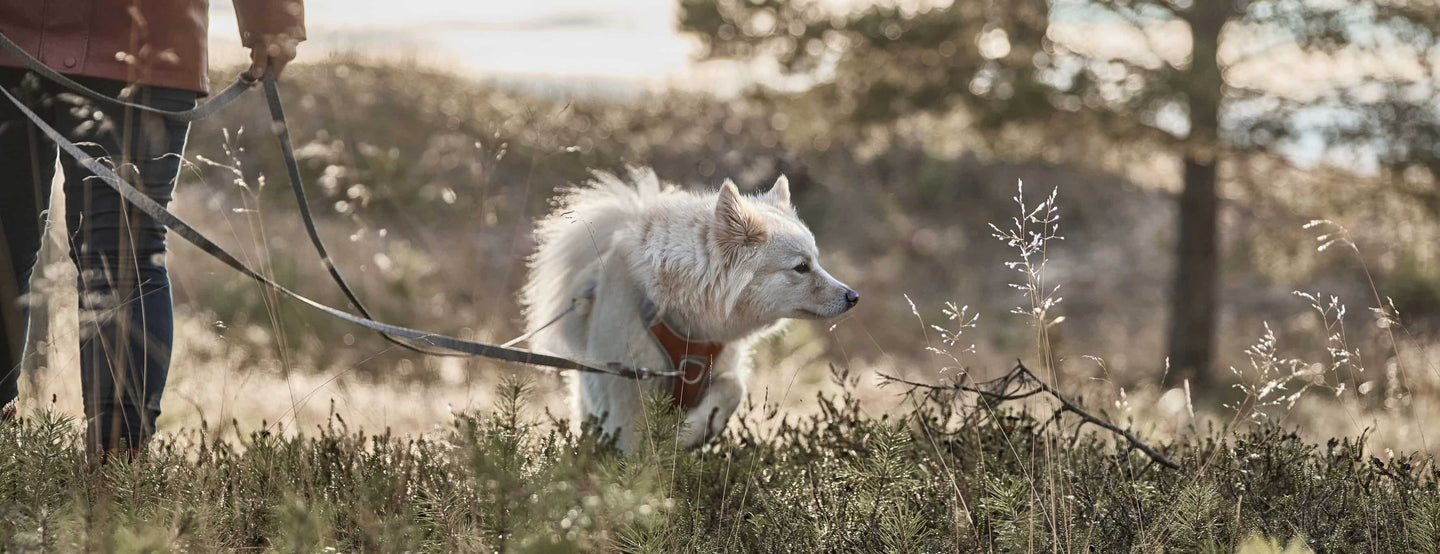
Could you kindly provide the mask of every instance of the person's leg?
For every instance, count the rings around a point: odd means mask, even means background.
[[[55,145],[42,137],[34,126],[7,100],[0,100],[0,412],[18,398],[18,386],[28,326],[28,301],[22,297],[28,292],[29,277],[38,258],[48,206],[56,153]],[[22,99],[31,100],[31,108],[44,117],[51,113],[39,90],[39,82],[34,79],[22,86],[24,71],[4,67],[0,72],[0,85]]]
[[[119,194],[69,158],[62,155],[67,209],[67,225],[72,236],[71,255],[79,270],[80,356],[87,425],[87,448],[94,454],[120,449],[140,450],[154,431],[170,362],[173,328],[172,298],[165,262],[166,247],[164,227],[123,202]],[[91,155],[104,158],[117,174],[163,205],[172,199],[189,125],[148,114],[87,102],[58,111],[59,129]],[[129,100],[168,110],[188,109],[195,104],[197,93],[173,89],[136,87]],[[88,79],[81,82],[107,95],[119,96],[124,84],[115,81]]]

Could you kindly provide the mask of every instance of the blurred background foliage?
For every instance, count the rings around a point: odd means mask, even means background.
[[[1253,158],[1292,162],[1285,149],[1310,148],[1309,156],[1341,157],[1434,207],[1434,180],[1440,159],[1435,70],[1440,9],[1432,2],[1320,2],[1301,0],[1081,0],[883,4],[839,14],[815,2],[783,0],[682,0],[682,27],[702,38],[709,57],[776,57],[786,72],[813,76],[819,84],[809,91],[861,126],[884,126],[917,112],[965,112],[975,133],[992,137],[1015,133],[1039,139],[1038,150],[1048,150],[1051,137],[1085,136],[1181,160],[1176,250],[1168,332],[1169,386],[1188,380],[1206,390],[1214,379],[1214,346],[1221,268],[1219,206],[1221,164],[1243,166]],[[1307,79],[1298,65],[1338,67],[1361,78],[1344,80]],[[1263,189],[1265,183],[1236,176],[1225,188]],[[1284,79],[1308,80],[1297,88]],[[1065,163],[1088,165],[1082,157]],[[1130,35],[1117,41],[1100,36]]]
[[[1050,329],[1066,382],[1080,386],[1102,378],[1109,392],[1157,388],[1165,374],[1190,377],[1202,406],[1223,403],[1249,346],[1270,322],[1285,348],[1322,359],[1334,330],[1294,290],[1335,294],[1350,307],[1346,337],[1365,362],[1322,380],[1367,383],[1348,392],[1366,410],[1405,410],[1418,395],[1440,391],[1433,334],[1440,308],[1437,84],[1439,10],[1433,2],[1068,0],[836,3],[765,0],[681,0],[676,26],[703,46],[700,64],[722,61],[776,69],[775,76],[733,95],[675,90],[622,96],[477,82],[437,69],[344,55],[290,69],[284,92],[304,176],[333,254],[378,315],[395,323],[493,341],[519,334],[520,312],[514,300],[531,246],[530,228],[557,188],[633,164],[652,166],[665,180],[700,189],[733,177],[746,191],[764,191],[780,173],[789,175],[800,213],[816,232],[827,269],[862,292],[867,301],[842,322],[795,323],[787,334],[761,347],[759,380],[788,381],[762,368],[791,367],[813,383],[828,361],[934,377],[944,364],[927,351],[945,301],[984,313],[964,361],[979,378],[1033,355],[1026,320],[1007,313],[1025,299],[1012,295],[1011,254],[986,225],[1009,221],[1018,180],[1036,197],[1058,187],[1064,240],[1050,250],[1049,282],[1062,285],[1064,321]],[[321,373],[388,385],[469,382],[516,369],[478,360],[456,365],[389,350],[379,338],[268,296],[185,245],[172,255],[187,354],[175,371]],[[194,126],[177,211],[299,289],[336,306],[344,305],[302,235],[263,103],[249,100]],[[1378,307],[1365,268],[1406,325],[1398,351],[1366,307]],[[1348,228],[1356,250],[1318,250],[1311,219],[1332,219]],[[67,366],[65,327],[57,322],[34,366]],[[37,290],[56,290],[69,282],[61,239]],[[64,311],[67,297],[56,294],[50,308]]]

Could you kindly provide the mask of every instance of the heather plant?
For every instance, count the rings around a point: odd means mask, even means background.
[[[236,440],[207,425],[154,445],[146,457],[97,467],[85,464],[75,422],[42,409],[0,426],[0,543],[6,551],[195,550],[631,551],[876,552],[993,551],[1251,551],[1252,536],[1272,537],[1321,552],[1350,552],[1359,544],[1374,552],[1434,551],[1440,518],[1437,468],[1425,457],[1398,455],[1386,461],[1365,455],[1362,436],[1315,445],[1269,421],[1224,434],[1214,430],[1164,446],[1181,467],[1171,471],[1097,433],[1061,439],[1031,410],[1006,408],[956,415],[952,396],[915,392],[909,408],[884,415],[867,414],[856,397],[858,380],[837,370],[838,394],[817,396],[824,411],[801,419],[749,409],[719,442],[697,451],[673,448],[677,420],[665,402],[652,403],[648,447],[627,457],[595,434],[570,435],[563,422],[536,419],[526,409],[529,384],[521,379],[500,385],[495,409],[458,415],[448,430],[428,436],[368,435],[337,418],[304,433],[252,432]],[[1064,494],[1074,498],[1057,509],[1040,475],[1063,472]]]
[[[1361,338],[1337,294],[1297,293],[1321,320],[1324,362],[1307,362],[1281,326],[1267,325],[1239,367],[1230,425],[1207,424],[1185,398],[1191,424],[1180,433],[1148,434],[1135,429],[1158,417],[1126,392],[1137,380],[1086,354],[1106,375],[1090,382],[1057,345],[1083,318],[1088,287],[1063,304],[1049,267],[1076,267],[1058,248],[1061,198],[1057,188],[1035,205],[1022,188],[995,203],[1019,210],[1009,225],[990,226],[996,241],[975,241],[1006,250],[1005,280],[1021,297],[978,298],[947,291],[972,303],[944,303],[942,325],[920,325],[929,359],[892,357],[890,369],[934,379],[875,381],[865,362],[809,353],[796,365],[830,369],[828,382],[799,380],[794,391],[816,390],[803,412],[763,395],[752,400],[718,441],[699,450],[680,449],[674,439],[683,419],[661,398],[647,399],[643,448],[624,456],[590,425],[578,436],[544,409],[546,379],[488,380],[494,366],[471,362],[374,362],[373,340],[331,321],[307,319],[240,284],[205,277],[182,284],[204,300],[184,317],[192,343],[212,344],[191,357],[230,373],[273,362],[284,388],[246,394],[285,408],[280,422],[204,419],[208,405],[195,401],[201,420],[166,433],[140,458],[95,466],[84,458],[77,422],[46,406],[0,424],[0,551],[556,551],[1153,552],[1411,552],[1440,550],[1440,470],[1423,454],[1377,453],[1369,429],[1328,440],[1298,433],[1292,413],[1311,396],[1333,396],[1348,416],[1357,398],[1383,391],[1386,409],[1414,401],[1400,353],[1398,309],[1374,287],[1372,312],[1395,357],[1361,355]],[[296,100],[311,107],[297,124],[306,176],[319,187],[323,230],[333,241],[381,311],[477,337],[507,325],[506,298],[528,218],[546,198],[543,186],[581,179],[585,170],[643,158],[685,181],[757,171],[738,159],[766,159],[759,171],[793,170],[783,152],[803,152],[825,185],[860,195],[838,176],[882,166],[942,175],[963,164],[911,156],[902,143],[861,164],[854,143],[837,148],[748,143],[753,135],[809,143],[771,128],[774,108],[671,96],[629,112],[600,102],[557,105],[482,88],[458,94],[447,77],[344,63],[317,67]],[[207,208],[231,224],[236,241],[283,282],[322,280],[303,241],[268,240],[286,227],[264,190],[265,161],[242,165],[257,143],[258,113],[232,120],[237,131],[198,151],[191,169],[210,180]],[[378,394],[355,403],[362,414],[402,402],[444,404],[403,384],[449,371],[484,377],[449,380],[446,386],[492,388],[489,398],[455,408],[440,429],[403,434],[332,411],[317,425],[301,426],[299,413],[312,394],[353,373],[379,375]],[[868,233],[903,241],[854,252],[959,257],[929,233],[926,206],[901,206],[891,214],[917,215],[919,228]],[[979,309],[1016,314],[992,325],[1018,324],[1024,331],[997,353],[979,327]],[[1067,247],[1101,244],[1081,205],[1078,218],[1067,206]],[[915,344],[914,327],[893,331],[872,311],[875,345]],[[421,210],[483,239],[455,241],[461,229],[438,235],[406,213]],[[1317,248],[1357,247],[1344,227],[1329,225]],[[316,104],[313,98],[342,95],[367,90],[358,108]],[[801,210],[840,210],[814,194],[799,200]],[[783,340],[813,343],[826,339],[803,325]],[[348,74],[356,86],[340,88],[320,73]],[[899,280],[856,270],[878,288]],[[933,176],[924,190],[961,190]],[[406,110],[407,117],[369,118],[378,110]],[[867,223],[886,219],[870,212],[863,218],[816,218]],[[862,321],[846,320],[828,328],[851,333]],[[887,211],[883,202],[845,202]],[[1012,367],[990,382],[975,378]],[[897,216],[885,225],[917,225]]]

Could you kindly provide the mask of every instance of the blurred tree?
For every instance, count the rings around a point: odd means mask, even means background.
[[[1221,162],[1299,154],[1319,161],[1341,158],[1355,167],[1373,167],[1440,211],[1435,181],[1440,169],[1440,119],[1435,106],[1440,4],[1432,0],[956,0],[929,5],[912,2],[878,4],[844,13],[823,2],[802,0],[680,0],[680,28],[702,39],[706,57],[775,61],[784,76],[809,80],[805,92],[859,126],[880,125],[919,111],[966,110],[980,132],[994,134],[1023,124],[1049,137],[1091,133],[1118,143],[1148,145],[1174,154],[1181,162],[1183,187],[1178,199],[1178,241],[1170,317],[1168,386],[1188,379],[1198,391],[1210,386],[1220,272],[1217,179]]]

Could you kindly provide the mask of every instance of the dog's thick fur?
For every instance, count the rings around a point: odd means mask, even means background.
[[[612,362],[655,368],[669,368],[667,359],[642,320],[641,307],[647,297],[672,329],[694,342],[717,342],[726,344],[711,371],[711,380],[698,405],[687,413],[681,444],[694,447],[717,434],[745,396],[751,345],[785,318],[824,318],[839,315],[854,305],[859,296],[820,268],[813,236],[796,215],[784,176],[766,194],[744,198],[728,180],[718,192],[699,194],[662,185],[651,170],[635,169],[625,178],[599,173],[589,184],[564,190],[554,203],[556,208],[536,229],[537,249],[529,261],[529,279],[522,292],[528,331],[534,331],[570,307],[572,298],[584,298],[579,309],[531,338],[536,349],[597,364]],[[620,446],[627,451],[637,447],[643,414],[642,394],[671,391],[671,379],[635,380],[596,374],[580,374],[571,380],[574,422],[598,417],[607,433],[617,433]]]

